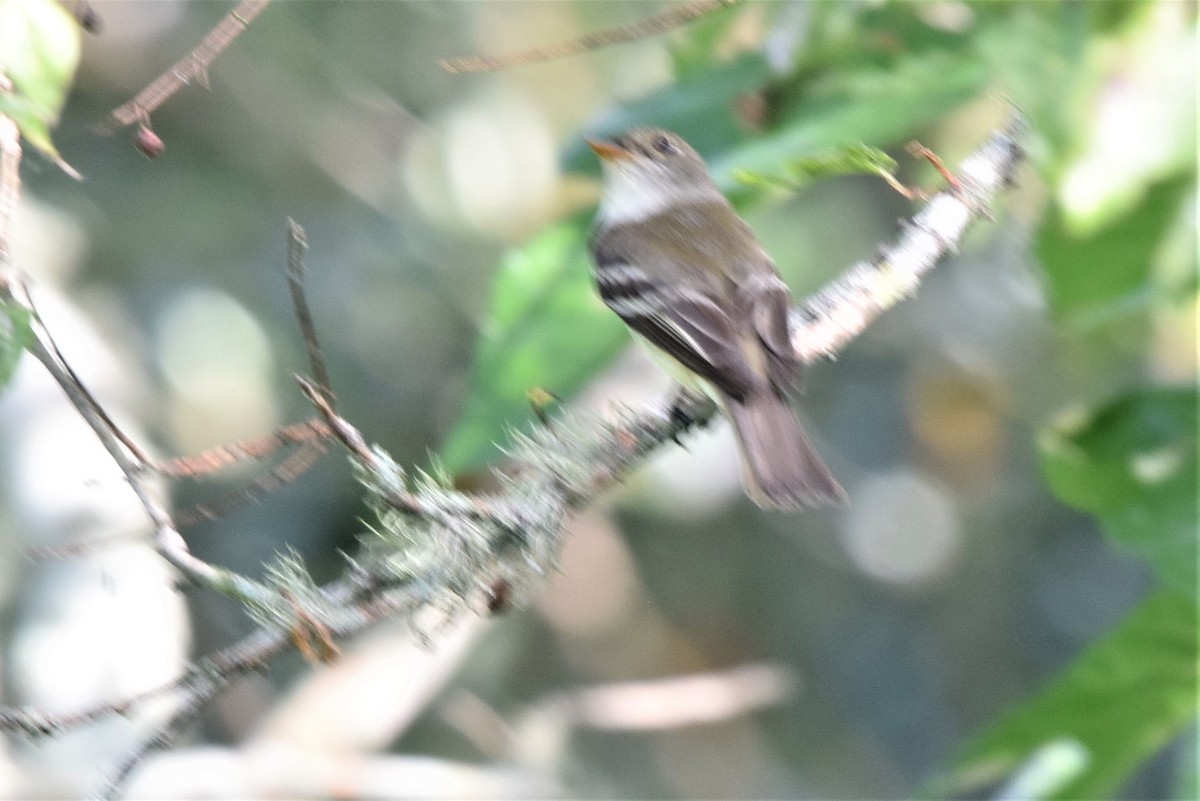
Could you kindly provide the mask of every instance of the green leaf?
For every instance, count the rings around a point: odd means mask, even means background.
[[[494,287],[490,311],[491,318],[477,351],[469,381],[468,396],[463,415],[439,455],[444,465],[451,473],[481,466],[499,455],[495,442],[504,438],[507,428],[524,424],[534,415],[529,391],[543,390],[565,399],[573,396],[590,376],[606,363],[629,341],[621,320],[602,304],[592,285],[590,258],[587,251],[587,226],[582,220],[561,223],[544,231],[525,247],[505,257]]]
[[[993,89],[1004,94],[1030,118],[1034,139],[1031,153],[1036,163],[1046,165],[1052,172],[1074,148],[1085,125],[1085,107],[1088,95],[1079,90],[1094,76],[1094,69],[1085,54],[1090,35],[1088,3],[1035,3],[991,4],[977,7],[982,15],[974,45],[986,64]]]
[[[883,68],[862,68],[827,85],[818,83],[800,96],[794,113],[774,130],[727,151],[711,161],[712,172],[719,185],[726,189],[735,185],[734,174],[739,170],[770,174],[783,172],[789,160],[846,146],[847,142],[870,142],[882,145],[912,136],[919,127],[935,121],[982,90],[988,76],[981,62],[956,53],[936,51],[902,58]]]
[[[980,796],[1021,768],[1051,750],[1072,755],[1039,793],[1004,793],[1005,797],[1079,799],[1111,797],[1125,779],[1187,728],[1197,715],[1197,608],[1191,596],[1163,591],[1145,600],[1117,629],[1089,648],[1060,676],[1034,698],[1008,712],[981,734],[957,761],[951,775],[931,784],[931,794],[942,797]]]
[[[1112,540],[1151,562],[1166,586],[1191,594],[1196,582],[1197,510],[1197,395],[1194,388],[1140,389],[1090,413],[1070,415],[1038,437],[1043,469],[1051,488],[1064,502],[1095,515]]]
[[[885,145],[909,137],[985,89],[992,73],[968,37],[945,34],[916,19],[909,5],[891,3],[867,15],[844,13],[841,6],[814,4],[810,7],[813,45],[801,51],[802,64],[788,77],[774,73],[762,52],[748,52],[731,61],[698,67],[697,58],[689,56],[687,72],[680,82],[613,109],[588,127],[587,136],[602,138],[638,125],[653,124],[677,131],[709,160],[717,184],[727,191],[737,187],[734,170],[778,175],[789,161],[861,142]],[[768,103],[767,130],[753,134],[738,118],[734,107],[739,96],[759,94]],[[580,140],[563,156],[566,169],[595,172],[596,162]]]
[[[29,310],[24,306],[6,301],[0,301],[0,388],[6,386],[11,379],[23,353],[32,340],[31,317]]]
[[[1088,4],[1088,8],[1091,18],[1091,26],[1096,33],[1107,36],[1118,35],[1141,18],[1153,13],[1153,5],[1145,3],[1141,0],[1107,0],[1108,2]]]
[[[55,124],[69,92],[80,54],[80,30],[66,10],[54,0],[0,0],[0,70],[12,83],[12,92],[0,92],[0,112],[10,116],[17,124],[23,137],[75,177],[79,176],[59,155],[51,139],[50,130]]]
[[[1161,292],[1153,281],[1157,254],[1164,237],[1181,212],[1181,205],[1194,185],[1192,177],[1181,177],[1152,186],[1138,207],[1095,232],[1084,234],[1075,233],[1061,210],[1055,207],[1048,212],[1039,233],[1036,248],[1046,272],[1052,310],[1059,319],[1069,324],[1086,328],[1147,307],[1154,301],[1161,299]]]
[[[735,11],[721,9],[714,13],[708,14],[687,24],[675,35],[669,38],[667,42],[676,79],[685,79],[696,73],[706,71],[713,62],[718,43],[736,25],[742,9]]]
[[[861,174],[885,175],[891,177],[896,167],[896,161],[881,150],[863,144],[847,145],[830,152],[786,161],[779,173],[769,173],[738,169],[732,175],[738,182],[752,186],[796,189],[821,178],[838,175]]]

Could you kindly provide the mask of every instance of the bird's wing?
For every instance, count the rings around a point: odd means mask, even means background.
[[[781,394],[790,393],[798,381],[800,368],[791,339],[789,316],[793,302],[792,295],[769,259],[764,269],[755,272],[737,288],[735,305],[740,318],[749,320],[758,339],[763,347],[768,373],[772,386]]]
[[[695,287],[669,284],[651,277],[641,267],[617,261],[603,261],[597,259],[596,279],[601,298],[636,332],[696,374],[711,382],[730,397],[740,400],[756,385],[762,385],[762,378],[755,375],[742,350],[740,338],[728,315],[714,299]]]

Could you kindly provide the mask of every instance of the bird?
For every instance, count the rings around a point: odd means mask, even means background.
[[[760,507],[787,511],[846,503],[847,495],[814,449],[789,403],[800,379],[800,362],[791,343],[788,317],[794,299],[760,241],[715,184],[702,157],[680,135],[657,128],[638,128],[606,141],[587,141],[602,162],[601,200],[589,242],[599,296],[652,350],[668,357],[664,366],[685,384],[713,396],[732,425],[740,454],[742,483],[748,497]]]

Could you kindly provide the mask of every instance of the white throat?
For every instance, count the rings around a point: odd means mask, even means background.
[[[660,174],[655,174],[631,164],[617,164],[605,167],[602,199],[598,213],[598,222],[605,226],[640,222],[661,213],[671,207],[722,196],[712,183],[680,183]]]

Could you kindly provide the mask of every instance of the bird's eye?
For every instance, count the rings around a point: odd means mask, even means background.
[[[661,154],[665,155],[674,152],[674,147],[666,135],[658,135],[653,142],[653,147]]]

